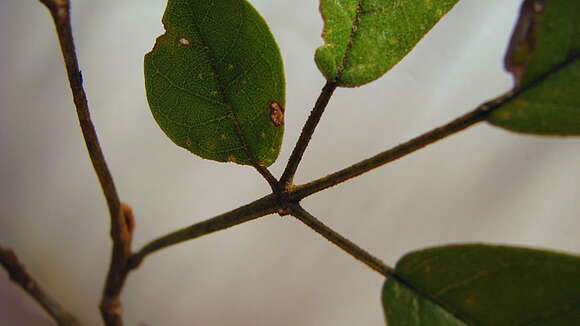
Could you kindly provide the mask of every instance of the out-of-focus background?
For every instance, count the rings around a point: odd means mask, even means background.
[[[508,132],[483,123],[378,170],[304,200],[304,206],[335,229],[392,265],[406,252],[429,246],[461,242],[488,242],[550,248],[576,253],[580,251],[580,190],[579,186],[580,138],[531,137]],[[36,279],[86,325],[100,324],[97,307],[110,252],[106,207],[82,141],[52,24],[46,9],[36,1],[1,0],[0,13],[0,244],[14,248]],[[383,279],[290,217],[270,216],[157,253],[149,258],[130,278],[123,296],[127,325],[331,325],[383,325],[383,314],[379,298]],[[235,208],[267,193],[269,188],[252,168],[203,160],[172,144],[155,124],[145,99],[142,60],[163,30],[160,20],[166,1],[73,0],[72,17],[80,62],[96,128],[123,201],[131,204],[137,216],[136,247],[157,236]],[[337,90],[305,156],[296,180],[300,184],[354,163],[444,123],[511,88],[511,78],[502,70],[502,59],[521,0],[463,0],[392,72],[366,87]],[[322,43],[318,1],[252,0],[270,25],[284,55],[288,86],[286,133],[280,158],[271,168],[279,176],[324,81],[313,62],[313,52]],[[51,325],[51,320],[0,271],[0,325]]]

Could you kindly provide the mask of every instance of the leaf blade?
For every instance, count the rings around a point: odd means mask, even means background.
[[[409,53],[424,35],[456,4],[459,0],[440,0],[434,2],[430,0],[396,2],[385,0],[320,0],[320,10],[324,23],[323,37],[326,43],[317,49],[315,56],[315,60],[319,69],[328,81],[336,81],[341,87],[354,87],[363,85],[380,77],[400,61],[405,55]]]
[[[580,23],[577,18],[580,14],[580,3],[576,1],[562,0],[543,1],[535,0],[526,0],[522,5],[519,19],[513,34],[505,59],[506,69],[514,76],[514,90],[525,89],[514,99],[492,112],[488,120],[491,124],[517,132],[547,135],[580,135],[580,68]]]
[[[514,247],[494,246],[479,244],[470,244],[439,247],[418,251],[404,256],[397,264],[396,273],[416,294],[420,292],[422,300],[430,301],[463,321],[464,325],[488,326],[529,325],[542,326],[571,325],[580,322],[580,263],[579,257],[553,252]],[[387,308],[394,296],[392,280],[387,280],[383,290],[383,302],[390,326],[405,325],[430,325],[418,323],[405,324],[403,320],[408,320],[409,307],[401,306],[394,315],[392,307],[390,317]]]
[[[437,326],[465,326],[468,325],[435,303],[427,299],[416,294],[412,289],[401,283],[397,282],[388,282],[384,285],[382,297],[385,314],[387,318],[389,326],[418,326],[422,325]],[[399,316],[404,310],[404,316]],[[410,306],[413,309],[405,309]]]
[[[169,0],[163,19],[166,33],[158,38],[152,51],[145,56],[145,74],[147,97],[154,117],[162,129],[173,142],[204,158],[224,162],[231,161],[239,164],[268,166],[274,162],[279,153],[283,132],[283,110],[285,103],[285,85],[282,61],[278,47],[266,23],[250,4],[243,0],[205,1],[194,0]],[[273,122],[274,112],[278,119]]]

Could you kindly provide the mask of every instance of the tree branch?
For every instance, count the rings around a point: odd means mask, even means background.
[[[268,168],[262,165],[257,164],[253,166],[268,183],[270,187],[273,192],[274,193],[279,195],[282,191],[282,187],[281,189],[280,184],[278,181],[272,174]]]
[[[161,249],[190,240],[243,223],[271,214],[276,213],[280,209],[277,195],[271,194],[253,202],[217,216],[163,236],[152,241],[145,246],[130,258],[129,267],[131,269],[138,267],[144,258],[150,254]]]
[[[336,82],[327,81],[321,92],[311,113],[303,128],[300,136],[292,152],[286,167],[280,180],[281,185],[284,189],[288,189],[291,186],[293,178],[297,170],[299,164],[314,132],[329,101],[337,87]]]
[[[288,192],[288,198],[292,201],[298,201],[315,193],[343,182],[400,158],[478,123],[484,120],[496,109],[515,99],[524,92],[539,84],[548,78],[554,73],[563,69],[580,59],[580,54],[573,55],[523,87],[518,87],[497,98],[487,102],[481,105],[474,110],[444,125],[381,153],[324,177],[318,179],[303,185],[295,187]]]
[[[295,200],[299,200],[318,192],[343,182],[407,155],[437,141],[460,131],[481,121],[485,120],[489,113],[490,106],[484,104],[476,109],[457,119],[456,119],[445,125],[434,129],[426,133],[388,150],[378,154],[368,159],[364,160],[326,176],[315,180],[303,185],[297,186],[289,193],[289,197]]]
[[[13,251],[0,246],[0,264],[8,273],[11,280],[16,283],[36,301],[56,322],[60,326],[80,326],[80,324],[76,318],[68,312],[54,299],[46,293],[34,279],[30,276]]]
[[[497,100],[484,104],[473,111],[445,125],[382,153],[325,177],[295,188],[292,187],[292,181],[314,131],[337,85],[333,82],[326,83],[305,125],[279,182],[272,175],[268,169],[259,166],[255,167],[269,183],[274,193],[239,208],[164,236],[149,243],[135,254],[131,254],[131,245],[135,222],[131,208],[120,201],[110,172],[108,168],[93,124],[91,120],[87,98],[82,83],[82,76],[77,59],[70,20],[70,0],[38,0],[49,9],[55,24],[80,125],[91,160],[107,202],[111,224],[111,237],[113,241],[111,260],[100,306],[103,319],[107,326],[123,326],[122,311],[119,296],[129,272],[138,266],[147,255],[163,248],[221,230],[276,212],[284,215],[289,210],[291,214],[332,242],[376,271],[387,277],[393,276],[393,270],[352,242],[333,231],[297,204],[299,200],[312,194],[357,176],[404,156],[485,119],[492,110],[508,102],[525,89],[516,90]],[[14,279],[41,304],[46,301],[48,311],[55,311],[67,315],[38,288],[12,253],[2,249],[2,264]],[[69,323],[64,325],[78,325]]]
[[[77,113],[84,140],[92,162],[108,204],[109,212],[111,216],[118,216],[120,209],[120,202],[113,179],[107,165],[93,124],[91,118],[87,98],[83,86],[83,82],[77,59],[70,21],[70,5],[68,0],[39,0],[49,8],[51,14],[55,24],[60,44]]]
[[[357,245],[341,235],[334,231],[297,204],[292,204],[290,207],[290,214],[295,217],[328,240],[339,247],[352,256],[380,274],[386,277],[390,277],[394,275],[394,270],[385,264],[379,259],[375,257]]]
[[[100,304],[99,306],[104,323],[108,326],[123,326],[122,313],[122,306],[119,298],[129,272],[128,262],[131,255],[131,250],[132,236],[135,226],[135,219],[130,207],[122,203],[120,217],[115,223],[112,229],[118,228],[112,234],[113,244],[110,263],[108,272]]]
[[[106,326],[122,326],[120,303],[118,297],[124,283],[127,269],[126,265],[130,252],[130,245],[134,223],[134,219],[129,207],[121,204],[112,176],[108,168],[93,124],[91,120],[88,103],[77,58],[70,19],[70,2],[66,0],[40,0],[49,10],[54,21],[59,40],[80,125],[87,149],[107,202],[110,217],[111,229],[111,236],[113,243],[111,262],[101,304],[101,310]]]

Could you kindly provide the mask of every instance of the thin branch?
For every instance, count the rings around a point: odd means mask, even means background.
[[[90,157],[107,201],[111,222],[111,235],[113,242],[111,261],[101,303],[101,312],[106,326],[122,326],[122,312],[119,296],[129,272],[138,266],[146,256],[160,249],[258,218],[275,212],[286,213],[288,206],[293,215],[322,235],[373,269],[385,276],[393,275],[392,269],[356,245],[327,227],[299,206],[295,202],[309,195],[344,181],[401,157],[485,119],[490,111],[512,99],[517,92],[510,94],[501,101],[487,103],[474,111],[444,126],[364,161],[295,189],[291,189],[293,178],[314,131],[337,85],[333,82],[326,83],[304,127],[279,183],[265,167],[255,167],[269,183],[274,193],[241,207],[213,218],[154,240],[135,254],[131,255],[131,243],[135,222],[130,207],[121,203],[98,141],[97,135],[91,120],[86,95],[82,85],[82,77],[77,60],[70,21],[70,4],[68,0],[39,0],[50,10],[56,27],[81,128]],[[279,195],[284,190],[284,196]]]
[[[104,323],[108,326],[123,326],[122,313],[122,306],[120,300],[120,294],[123,288],[130,269],[128,266],[129,259],[131,255],[131,250],[132,236],[135,226],[135,219],[130,207],[122,203],[121,208],[120,219],[113,228],[118,228],[116,233],[112,233],[113,243],[109,268],[100,304],[99,306]]]
[[[321,92],[311,113],[303,128],[300,136],[292,152],[286,167],[280,180],[280,183],[284,189],[288,189],[291,186],[293,178],[301,161],[305,151],[326,107],[328,105],[329,101],[337,87],[336,82],[327,81]]]
[[[299,200],[318,192],[343,182],[407,155],[437,141],[460,131],[481,121],[485,120],[489,113],[489,107],[484,104],[475,110],[443,126],[434,129],[424,134],[410,140],[393,148],[378,154],[368,159],[364,160],[326,176],[296,187],[290,192],[289,197],[295,200]]]
[[[295,217],[328,240],[339,247],[352,256],[380,274],[386,277],[390,277],[394,275],[394,270],[385,264],[379,259],[375,257],[351,241],[334,231],[304,209],[299,204],[292,204],[290,207],[290,214]]]
[[[49,8],[56,27],[72,93],[80,125],[87,149],[107,201],[109,212],[111,216],[118,216],[120,209],[120,202],[113,179],[107,165],[93,124],[91,118],[87,98],[83,86],[83,82],[77,59],[70,21],[70,5],[68,0],[39,0]]]
[[[54,299],[45,292],[40,286],[28,273],[23,265],[12,250],[6,249],[0,246],[0,264],[8,273],[11,280],[16,283],[36,301],[56,322],[60,326],[80,326],[80,324],[76,318],[68,312]]]
[[[279,203],[277,195],[271,194],[246,205],[185,228],[160,237],[147,244],[130,258],[129,268],[133,269],[140,265],[143,259],[152,253],[164,248],[187,241],[218,231],[262,217],[279,211]]]
[[[523,87],[517,88],[493,100],[487,102],[481,105],[474,110],[444,125],[381,153],[324,177],[317,179],[306,184],[295,187],[288,192],[288,199],[292,201],[298,201],[315,193],[343,182],[403,157],[424,147],[456,133],[485,120],[494,110],[504,105],[513,100],[526,91],[532,88],[548,78],[553,74],[565,68],[580,59],[580,53],[570,57]]]
[[[273,175],[268,168],[262,165],[256,164],[254,167],[268,183],[270,186],[272,191],[276,194],[280,194],[282,190],[278,181]]]
[[[113,241],[113,250],[109,270],[101,304],[101,310],[106,326],[122,326],[120,303],[118,297],[126,277],[126,265],[130,252],[130,244],[134,223],[132,214],[127,206],[121,204],[112,176],[108,168],[93,124],[91,120],[88,103],[77,58],[70,19],[70,2],[66,0],[39,0],[50,10],[57,32],[80,125],[87,149],[107,202],[110,217],[111,229],[111,237]]]

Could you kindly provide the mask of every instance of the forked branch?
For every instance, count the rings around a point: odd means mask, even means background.
[[[290,213],[356,258],[361,257],[369,257],[367,265],[382,274],[391,274],[392,270],[381,262],[345,238],[337,234],[299,206],[298,202],[308,196],[395,160],[448,136],[460,131],[485,119],[492,110],[508,101],[514,94],[510,93],[496,100],[485,104],[459,118],[409,141],[361,162],[327,176],[303,185],[287,189],[282,203],[274,201],[278,196],[270,195],[234,210],[163,236],[151,242],[130,258],[130,268],[138,266],[145,257],[158,250],[183,242],[273,213],[290,208]],[[332,93],[331,91],[321,97],[329,97],[325,100],[326,104]],[[305,152],[295,148],[294,153]],[[299,160],[291,160],[289,162],[299,163]],[[313,135],[309,132],[305,133]],[[307,141],[303,144],[307,145]]]
[[[317,100],[315,105],[310,114],[304,126],[297,142],[292,152],[282,176],[281,175],[280,182],[281,186],[285,189],[289,189],[299,164],[315,130],[333,94],[337,87],[336,83],[328,81],[323,88]]]
[[[321,178],[315,180],[303,185],[297,186],[291,191],[289,195],[291,199],[300,200],[313,194],[363,174],[374,169],[403,157],[435,142],[469,127],[486,119],[491,110],[495,107],[488,104],[484,104],[476,109],[454,120],[443,126],[434,129],[424,134],[360,162]]]
[[[526,89],[517,89],[496,100],[484,104],[473,111],[451,122],[386,151],[322,178],[294,188],[292,181],[316,127],[337,86],[335,82],[327,82],[322,91],[303,129],[279,182],[264,166],[254,166],[270,185],[274,193],[239,208],[159,238],[149,243],[134,255],[130,252],[135,221],[130,207],[121,203],[103,154],[91,119],[75,49],[70,19],[70,0],[38,0],[49,9],[55,24],[80,125],[91,160],[107,202],[110,217],[113,246],[110,265],[100,307],[106,326],[123,326],[122,311],[119,297],[129,272],[138,266],[147,255],[166,247],[234,226],[272,213],[291,214],[330,241],[385,277],[395,276],[392,268],[328,227],[297,204],[301,199],[391,162],[486,119],[492,111],[510,101]],[[12,252],[0,248],[1,263],[9,272],[11,277],[29,293],[62,325],[79,325],[76,320],[40,289],[28,274]],[[552,74],[558,67],[545,75]]]
[[[288,195],[289,199],[293,201],[298,201],[313,194],[348,180],[403,157],[424,147],[465,129],[487,119],[490,114],[495,110],[505,105],[526,91],[542,82],[553,74],[565,68],[580,59],[580,54],[570,57],[565,61],[549,70],[532,82],[528,83],[525,87],[517,88],[491,101],[484,103],[472,111],[440,127],[438,127],[424,134],[360,162],[326,176],[293,188]]]

